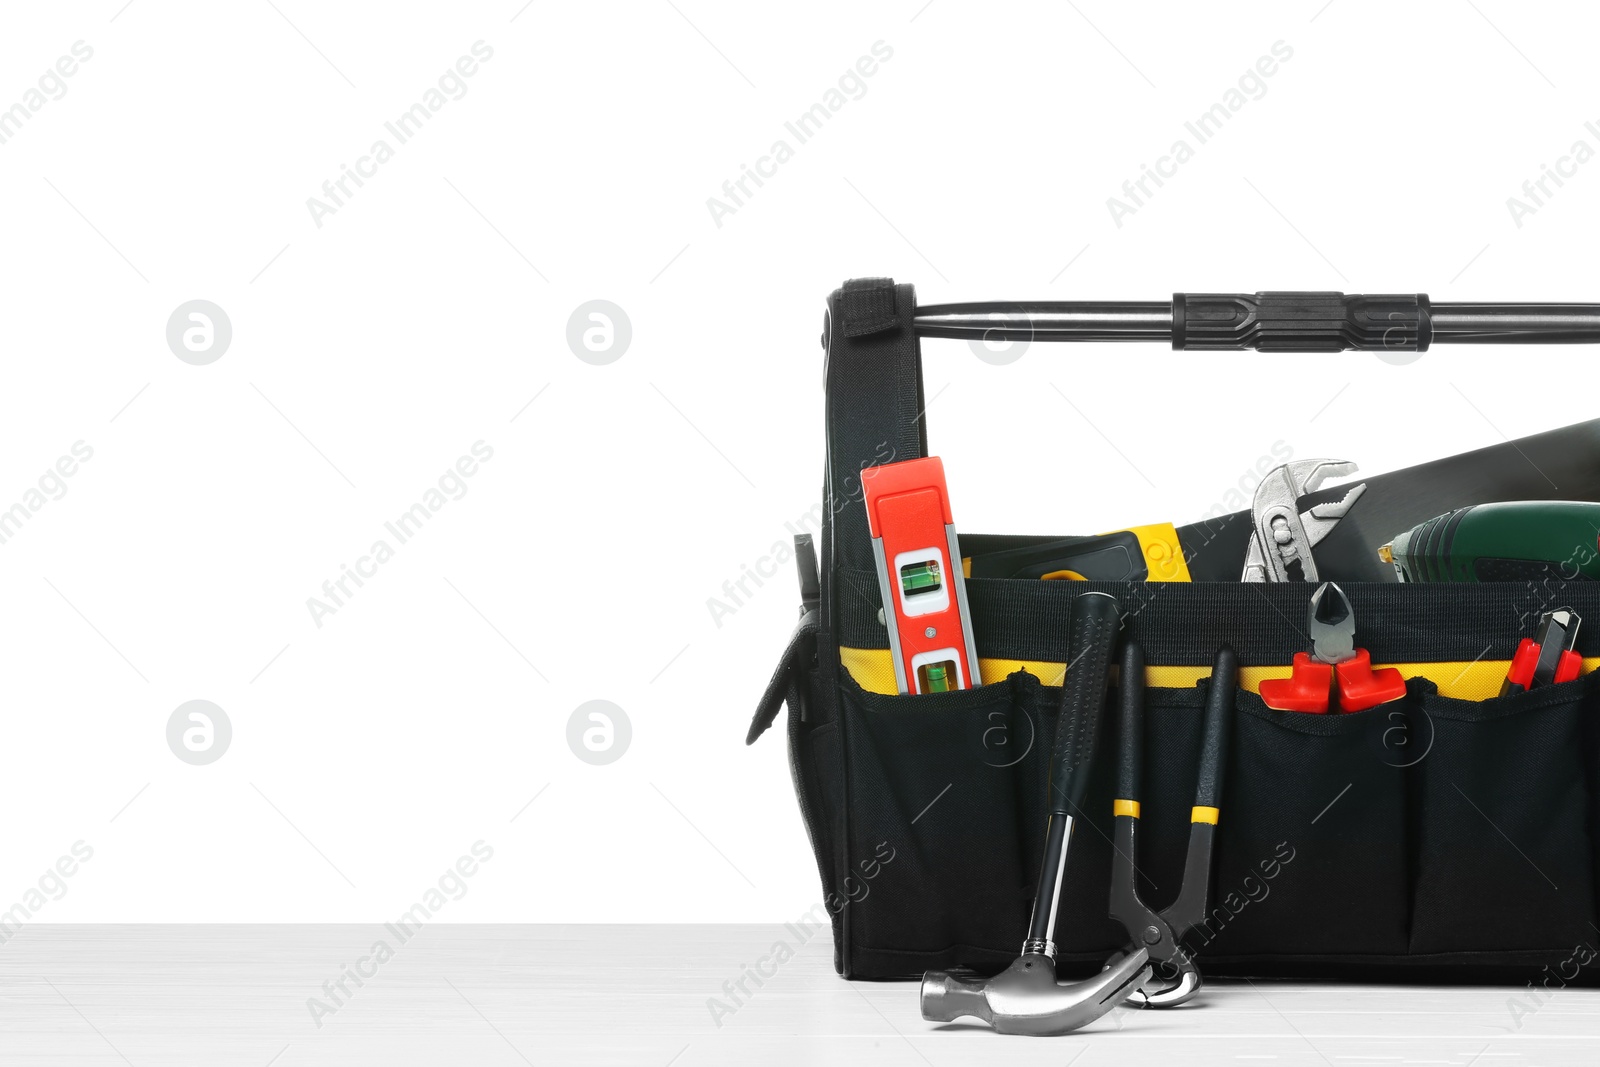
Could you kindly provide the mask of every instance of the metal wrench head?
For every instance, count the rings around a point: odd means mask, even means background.
[[[1247,553],[1242,580],[1247,582],[1290,581],[1290,564],[1299,562],[1304,580],[1315,581],[1318,577],[1311,548],[1322,540],[1365,490],[1365,485],[1355,487],[1339,502],[1315,506],[1302,515],[1298,510],[1299,498],[1318,489],[1329,478],[1354,474],[1358,466],[1351,461],[1320,459],[1295,460],[1268,471],[1257,488],[1252,505],[1252,537]]]
[[[1256,504],[1280,501],[1292,504],[1300,497],[1317,490],[1326,480],[1355,473],[1359,467],[1352,461],[1326,459],[1293,460],[1275,468],[1264,478],[1255,495]]]
[[[1345,517],[1356,502],[1364,493],[1367,487],[1364,482],[1351,487],[1344,497],[1339,500],[1316,505],[1300,516],[1312,546],[1317,545],[1330,533],[1339,520]]]

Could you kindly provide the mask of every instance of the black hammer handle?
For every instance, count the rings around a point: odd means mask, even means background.
[[[1051,814],[1077,815],[1084,798],[1104,708],[1111,659],[1120,625],[1120,604],[1108,594],[1091,592],[1079,595],[1073,603],[1069,643],[1051,779]]]

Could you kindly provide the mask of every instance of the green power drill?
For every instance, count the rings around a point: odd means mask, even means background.
[[[1378,549],[1381,560],[1392,563],[1401,582],[1490,582],[1535,580],[1600,580],[1600,503],[1576,501],[1511,501],[1467,506],[1425,521]]]

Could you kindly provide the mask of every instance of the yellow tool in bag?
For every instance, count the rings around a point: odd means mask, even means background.
[[[1030,578],[1052,580],[1103,580],[1110,581],[1191,582],[1178,530],[1169,522],[1127,528],[1095,536],[1066,538],[972,555],[962,560],[966,578]]]

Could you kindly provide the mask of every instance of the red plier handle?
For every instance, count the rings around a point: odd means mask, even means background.
[[[1405,696],[1407,682],[1396,668],[1373,669],[1368,650],[1354,646],[1355,616],[1347,596],[1338,585],[1330,582],[1321,584],[1309,598],[1308,625],[1314,654],[1296,653],[1289,678],[1263,681],[1258,688],[1265,704],[1271,709],[1320,714],[1331,711],[1336,693],[1338,708],[1345,712],[1361,711]]]
[[[1260,683],[1259,693],[1267,707],[1276,710],[1321,714],[1331,712],[1336,691],[1338,709],[1347,713],[1360,711],[1404,697],[1406,690],[1405,679],[1397,668],[1373,669],[1367,649],[1357,648],[1350,659],[1334,664],[1320,662],[1303,652],[1295,655],[1289,678],[1264,680]]]

